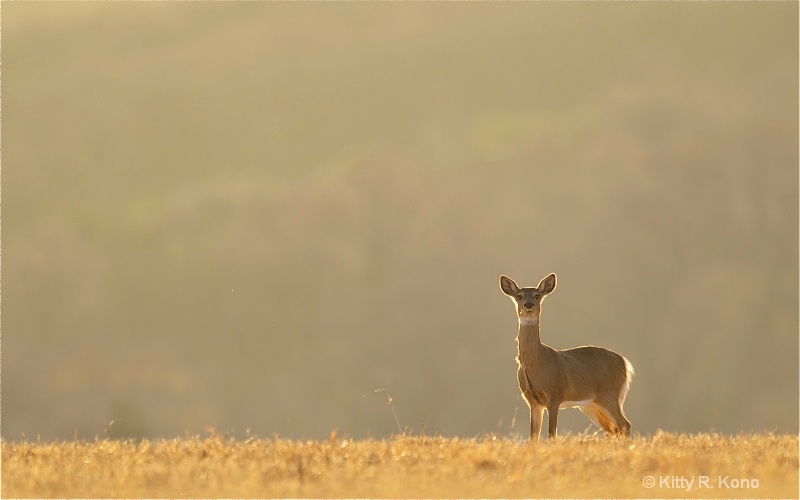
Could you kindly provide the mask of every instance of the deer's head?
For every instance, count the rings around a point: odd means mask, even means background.
[[[513,300],[516,306],[519,319],[521,323],[538,323],[541,310],[541,303],[545,296],[552,292],[556,286],[556,274],[550,274],[541,280],[537,287],[532,287],[520,288],[515,281],[504,275],[500,277],[500,287],[503,292]]]

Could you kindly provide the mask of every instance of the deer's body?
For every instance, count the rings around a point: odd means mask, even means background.
[[[514,281],[505,276],[501,276],[501,290],[512,298],[517,306],[519,329],[517,338],[518,348],[518,378],[519,386],[531,412],[530,440],[538,440],[541,429],[544,408],[548,410],[549,420],[548,434],[553,438],[556,434],[558,408],[578,407],[597,425],[610,434],[630,435],[630,422],[626,419],[622,408],[633,373],[632,365],[623,356],[601,347],[587,346],[563,350],[556,350],[542,343],[540,337],[541,300],[555,288],[556,276],[552,274],[543,279],[537,288],[519,288]]]

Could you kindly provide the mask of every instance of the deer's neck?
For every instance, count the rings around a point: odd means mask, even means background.
[[[518,342],[518,349],[520,358],[526,361],[536,361],[543,347],[540,338],[540,322],[538,317],[532,318],[519,318],[519,328],[517,340]]]

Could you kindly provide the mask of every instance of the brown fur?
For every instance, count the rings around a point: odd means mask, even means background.
[[[633,373],[632,365],[622,356],[614,352],[600,347],[586,346],[563,350],[555,350],[540,341],[541,301],[556,287],[556,274],[549,274],[534,288],[519,288],[513,280],[501,275],[500,282],[501,290],[513,300],[516,306],[519,322],[518,341],[518,382],[531,413],[530,438],[538,442],[541,429],[544,408],[549,412],[548,435],[555,438],[559,406],[566,402],[581,403],[579,407],[592,421],[607,433],[629,436],[631,424],[625,416],[622,408]]]

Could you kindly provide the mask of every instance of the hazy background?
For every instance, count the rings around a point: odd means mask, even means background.
[[[558,288],[544,304],[542,340],[557,349],[592,343],[623,352],[638,370],[625,408],[636,431],[798,431],[798,3],[569,4],[19,3],[3,3],[2,13],[2,435],[4,439],[112,436],[168,437],[216,431],[319,438],[337,429],[340,435],[385,437],[398,430],[392,412],[409,431],[467,436],[485,433],[527,435],[527,414],[516,383],[516,312],[497,284],[500,273],[532,286],[549,271],[558,273]],[[559,433],[584,431],[591,423],[579,411],[561,412]]]

